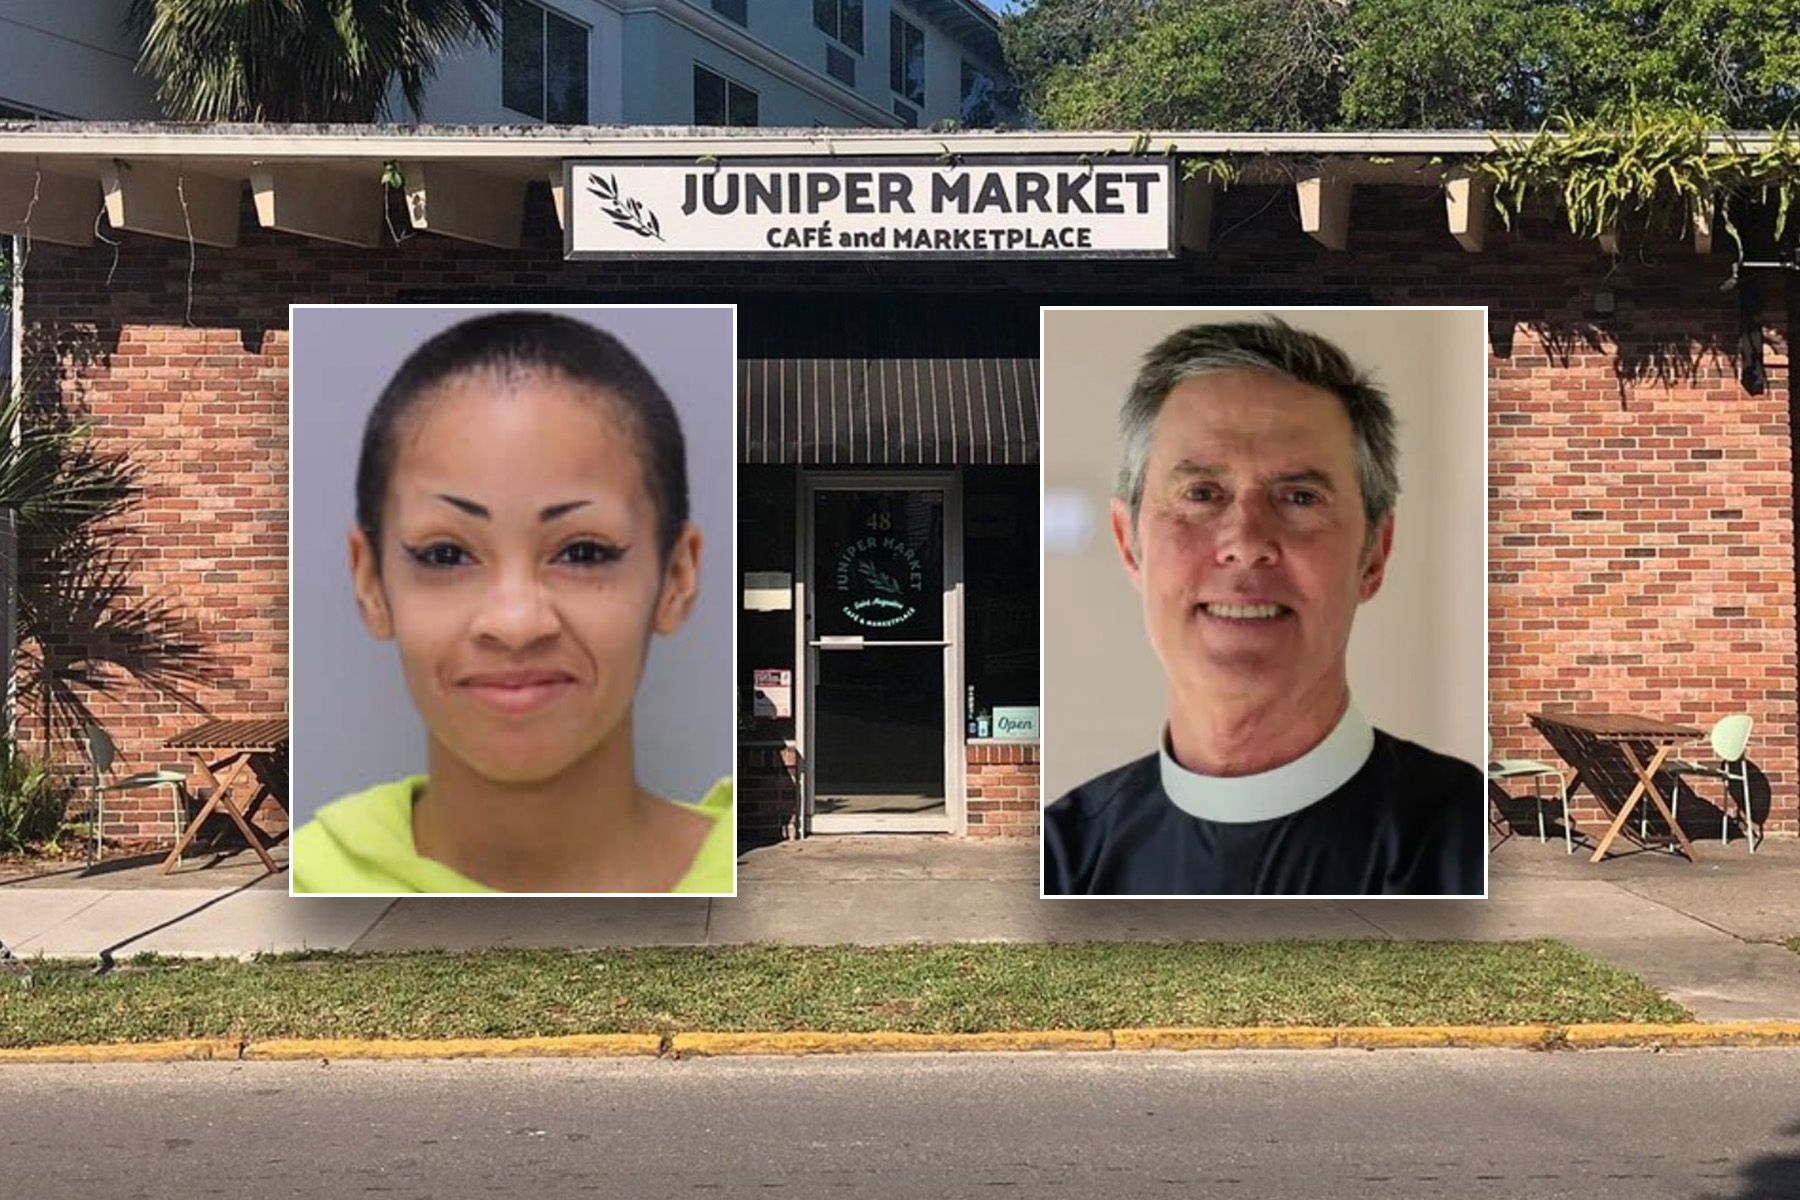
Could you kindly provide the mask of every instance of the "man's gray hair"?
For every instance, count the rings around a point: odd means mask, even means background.
[[[1185,378],[1246,368],[1280,375],[1334,394],[1343,403],[1353,428],[1355,461],[1369,540],[1381,519],[1393,510],[1399,493],[1396,421],[1386,393],[1335,344],[1316,334],[1295,329],[1272,315],[1266,321],[1192,325],[1169,336],[1147,353],[1120,415],[1122,457],[1115,494],[1128,504],[1134,531],[1142,499],[1154,425],[1168,394]]]

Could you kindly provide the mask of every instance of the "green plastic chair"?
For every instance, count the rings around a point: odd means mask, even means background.
[[[1754,721],[1748,714],[1738,714],[1722,718],[1714,725],[1710,739],[1713,750],[1720,760],[1719,766],[1680,760],[1668,760],[1663,769],[1674,778],[1671,806],[1671,815],[1678,815],[1681,775],[1699,775],[1721,778],[1725,781],[1726,815],[1721,824],[1721,844],[1728,842],[1731,819],[1732,783],[1739,783],[1741,796],[1736,815],[1744,826],[1750,852],[1755,853],[1757,836],[1751,812],[1749,780],[1746,752]]]
[[[146,787],[170,786],[177,839],[182,835],[187,811],[186,772],[168,770],[144,772],[107,781],[117,756],[116,747],[109,734],[98,724],[87,726],[86,743],[89,760],[93,770],[93,838],[90,862],[98,861],[103,856],[104,799],[107,793],[128,791]]]
[[[1486,774],[1489,780],[1529,777],[1539,780],[1548,777],[1557,780],[1557,794],[1562,806],[1562,818],[1567,852],[1572,854],[1574,850],[1567,798],[1567,786],[1563,772],[1553,765],[1533,760],[1494,760],[1491,732],[1487,735],[1486,748],[1487,765]],[[1534,783],[1540,843],[1547,841],[1544,813],[1544,799],[1538,786]]]

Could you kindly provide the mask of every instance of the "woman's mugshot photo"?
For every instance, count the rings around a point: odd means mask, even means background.
[[[295,306],[291,313],[292,546],[293,892],[317,894],[733,894],[735,873],[732,605],[734,309],[714,307]]]

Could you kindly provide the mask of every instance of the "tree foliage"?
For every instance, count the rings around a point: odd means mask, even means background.
[[[1534,129],[1554,114],[1592,117],[1625,100],[1704,113],[1718,123],[1737,128],[1780,127],[1800,113],[1800,0],[1109,0],[1037,0],[1003,25],[1003,40],[1021,97],[1035,118],[1052,127],[1313,130],[1369,128]]]
[[[1128,39],[1150,0],[1036,0],[1027,7],[1002,19],[1001,42],[1020,102],[1027,111],[1037,112],[1059,71],[1079,67],[1103,48]]]
[[[141,48],[138,69],[156,80],[158,101],[173,118],[192,121],[267,122],[369,122],[388,114],[388,97],[396,83],[409,109],[419,115],[424,89],[441,57],[476,40],[493,46],[499,37],[501,0],[132,0],[125,19],[128,31]]]
[[[1377,0],[1354,9],[1342,109],[1335,123],[1351,127],[1432,129],[1465,127],[1522,128],[1538,123],[1538,113],[1557,107],[1564,82],[1545,71],[1559,56],[1539,42],[1547,31],[1538,16],[1539,0]]]
[[[1046,88],[1037,114],[1049,125],[1067,128],[1175,128],[1192,124],[1194,114],[1205,114],[1207,127],[1227,130],[1324,127],[1330,123],[1340,104],[1347,23],[1345,8],[1335,0],[1224,0],[1218,3],[1162,3],[1145,12],[1125,38],[1097,48],[1085,61],[1057,69]]]

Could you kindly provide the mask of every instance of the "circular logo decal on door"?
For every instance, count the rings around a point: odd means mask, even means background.
[[[900,538],[866,536],[851,543],[837,557],[835,573],[836,590],[850,595],[842,610],[849,620],[868,628],[888,628],[905,622],[918,611],[916,599],[923,588],[923,568],[915,551]]]

